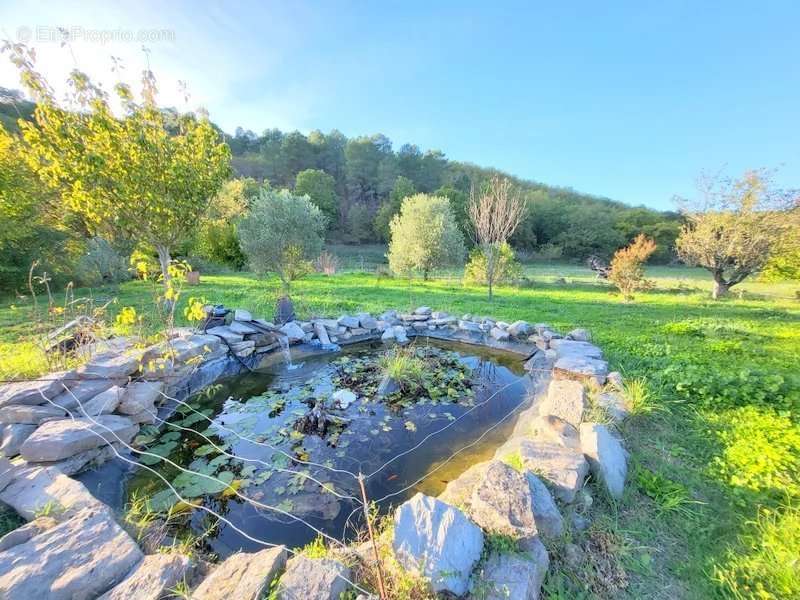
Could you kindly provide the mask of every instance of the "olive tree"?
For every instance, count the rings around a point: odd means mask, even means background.
[[[521,222],[525,214],[526,204],[519,192],[508,179],[495,176],[478,192],[472,187],[468,211],[473,239],[485,258],[485,278],[488,285],[488,294],[490,301],[493,296],[493,286],[498,276],[498,265],[502,258],[501,250]]]
[[[69,210],[79,215],[92,233],[113,238],[125,237],[151,245],[157,252],[165,285],[169,291],[171,252],[190,237],[197,220],[205,211],[210,197],[214,196],[230,173],[230,151],[205,114],[179,114],[159,108],[156,101],[157,90],[154,75],[149,69],[143,72],[141,98],[138,102],[131,88],[124,82],[113,87],[123,111],[118,117],[114,112],[108,95],[85,74],[76,70],[69,77],[70,95],[60,103],[45,78],[34,69],[34,52],[23,45],[6,43],[4,47],[20,72],[22,82],[37,102],[32,122],[20,121],[25,159],[42,181],[58,192]]]
[[[289,294],[291,282],[303,276],[312,270],[311,261],[318,256],[323,248],[323,235],[327,222],[320,209],[305,196],[295,196],[287,190],[278,191],[262,189],[253,202],[249,213],[239,224],[240,244],[253,270],[260,274],[274,273],[279,277],[283,285],[285,293]]]
[[[712,295],[715,299],[727,293],[729,289],[762,268],[789,231],[791,210],[797,203],[797,192],[775,189],[769,172],[763,170],[747,171],[740,179],[701,178],[698,183],[700,198],[694,203],[678,199],[683,204],[686,223],[676,241],[676,249],[680,258],[688,264],[703,267],[711,272],[714,283]]]
[[[394,216],[390,223],[390,238],[388,257],[391,270],[397,274],[410,275],[415,272],[420,272],[426,280],[432,270],[446,266],[460,264],[464,257],[465,250],[463,237],[457,225],[449,201],[445,198],[423,194],[416,194],[403,200],[400,213]]]

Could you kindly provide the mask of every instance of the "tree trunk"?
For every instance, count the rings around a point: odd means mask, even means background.
[[[731,286],[731,284],[725,281],[722,276],[723,273],[715,272],[713,273],[714,279],[714,284],[712,292],[712,298],[717,299],[722,296],[726,295]]]
[[[171,255],[168,247],[161,245],[157,245],[156,249],[158,256],[161,270],[165,287],[167,286],[171,278],[169,271],[169,267],[171,262]]]

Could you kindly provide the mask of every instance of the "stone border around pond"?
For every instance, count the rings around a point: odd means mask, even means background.
[[[176,405],[165,398],[184,399],[221,378],[266,366],[281,355],[280,337],[285,337],[299,356],[331,352],[344,345],[377,340],[403,344],[420,337],[478,345],[520,355],[528,372],[550,380],[545,391],[532,405],[519,413],[513,433],[489,461],[474,465],[449,484],[437,499],[419,493],[396,509],[391,544],[395,559],[407,570],[425,578],[433,591],[484,598],[537,598],[549,564],[546,540],[560,536],[565,528],[562,510],[568,511],[573,527],[586,526],[571,508],[587,496],[582,486],[590,471],[611,498],[621,498],[627,473],[627,454],[613,426],[628,416],[619,373],[609,372],[601,350],[590,342],[589,332],[578,328],[563,336],[545,324],[509,323],[471,315],[455,316],[423,306],[410,313],[386,312],[374,317],[367,313],[306,321],[293,321],[279,328],[238,309],[231,323],[201,332],[178,328],[170,341],[142,349],[123,337],[96,344],[94,357],[78,369],[0,386],[0,500],[30,522],[0,539],[0,594],[9,598],[156,598],[185,579],[201,579],[196,561],[176,554],[146,556],[115,520],[112,511],[71,476],[125,452],[142,425],[167,418]],[[340,561],[296,556],[288,560],[285,549],[269,549],[257,553],[236,553],[217,566],[193,592],[192,598],[256,597],[280,574],[278,597],[338,598],[352,574]],[[486,535],[513,535],[523,553],[483,554]],[[585,421],[590,408],[587,389],[608,418],[606,423]],[[67,569],[75,575],[66,583],[58,579]],[[110,441],[110,432],[125,444]]]

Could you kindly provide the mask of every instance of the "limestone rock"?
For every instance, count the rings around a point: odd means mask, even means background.
[[[244,338],[242,334],[235,333],[228,326],[223,325],[214,327],[207,330],[206,333],[220,338],[229,344],[237,343],[243,341]]]
[[[585,342],[591,342],[591,336],[588,330],[581,328],[577,328],[567,333],[566,338],[570,340],[580,341]]]
[[[559,537],[563,532],[563,518],[549,490],[539,478],[531,472],[526,472],[526,478],[530,488],[532,498],[534,519],[539,533],[547,537]]]
[[[116,385],[96,395],[94,398],[87,401],[82,401],[74,410],[75,414],[86,416],[98,416],[104,414],[111,414],[117,409],[126,391]]]
[[[84,451],[62,460],[51,462],[26,462],[25,465],[29,467],[52,467],[57,469],[65,475],[74,475],[82,471],[89,466],[102,464],[116,455],[112,446],[116,447],[118,445],[104,445],[99,447]]]
[[[45,598],[49,600],[89,600],[95,598],[121,581],[142,558],[142,554],[135,542],[115,522],[107,510],[84,509],[69,519],[0,554],[0,589],[6,598]]]
[[[532,326],[525,321],[519,320],[514,322],[508,327],[508,331],[511,336],[519,338],[529,335],[533,330]]]
[[[19,470],[18,466],[13,464],[6,458],[0,458],[0,491],[6,488],[14,479]]]
[[[479,324],[472,321],[464,320],[460,320],[458,323],[458,328],[464,331],[479,333],[484,332]]]
[[[327,328],[325,327],[323,323],[319,321],[314,321],[314,330],[318,339],[323,346],[329,345],[331,343]]]
[[[32,520],[40,510],[48,506],[52,507],[54,516],[60,519],[84,508],[105,510],[105,505],[95,499],[81,483],[69,477],[52,467],[46,468],[37,467],[28,469],[20,469],[11,483],[0,492],[0,500],[11,506],[25,519]]]
[[[599,359],[603,359],[603,354],[600,348],[588,342],[556,338],[552,338],[549,342],[550,348],[555,349],[558,353],[559,357],[572,356],[587,358]]]
[[[525,477],[506,464],[497,460],[476,464],[467,470],[458,478],[448,484],[446,490],[438,497],[441,501],[460,506],[472,520],[484,530],[512,536],[516,538],[530,538],[536,535],[537,530],[532,509],[531,490]]]
[[[249,311],[242,309],[237,308],[234,312],[234,321],[252,321],[253,319],[252,315]]]
[[[79,376],[87,378],[98,379],[124,379],[136,372],[139,368],[142,357],[142,352],[124,352],[124,353],[101,356],[96,357],[84,365],[75,369]]]
[[[537,537],[530,542],[524,553],[492,553],[473,576],[471,583],[471,599],[490,600],[537,600],[540,596],[541,587],[549,566],[549,557],[543,544]]]
[[[577,428],[560,417],[553,415],[540,416],[530,422],[529,433],[530,437],[534,440],[557,444],[569,448],[580,451],[580,437]]]
[[[53,417],[58,418],[63,418],[67,416],[65,411],[57,407],[50,405],[37,406],[31,405],[6,405],[0,409],[0,423],[13,424],[38,424]]]
[[[147,381],[131,383],[125,388],[125,392],[120,401],[117,411],[122,414],[129,415],[134,415],[146,410],[150,411],[154,410],[155,403],[163,398],[162,393],[165,386],[163,382],[151,382]]]
[[[285,334],[289,342],[296,342],[304,339],[305,333],[298,323],[294,321],[290,321],[292,322],[287,323],[280,328],[280,331]]]
[[[360,315],[359,318],[360,327],[364,329],[369,330],[376,329],[378,326],[377,320],[368,314],[364,315]]]
[[[556,444],[522,439],[512,439],[498,449],[495,456],[501,460],[511,455],[518,455],[525,469],[533,472],[548,482],[552,487],[557,498],[566,503],[571,503],[575,498],[576,493],[580,490],[589,471],[589,466],[583,454],[579,451]]]
[[[231,556],[213,570],[197,588],[192,594],[192,600],[225,600],[234,598],[244,600],[258,600],[265,596],[272,581],[286,564],[287,552],[284,546],[264,549],[255,553],[249,553],[239,552]]]
[[[358,318],[353,316],[344,315],[338,319],[338,324],[345,327],[350,328],[357,328],[360,326],[360,322]]]
[[[228,327],[233,333],[239,334],[243,336],[248,335],[259,333],[259,329],[248,324],[237,320],[234,320]]]
[[[191,576],[193,565],[192,561],[189,557],[178,554],[171,553],[148,555],[141,561],[123,582],[101,596],[97,600],[159,600],[165,596],[169,595],[169,590],[173,589],[186,578]]]
[[[581,423],[586,403],[586,394],[583,384],[577,381],[552,379],[549,384],[547,394],[538,407],[540,414],[557,416],[577,428]]]
[[[555,379],[569,379],[579,381],[585,381],[590,383],[597,387],[602,387],[605,383],[608,370],[608,364],[602,360],[569,355],[557,359],[553,367],[553,375]]]
[[[430,307],[426,306],[422,306],[415,309],[413,314],[418,315],[429,316],[432,314],[432,310]]]
[[[418,493],[395,510],[393,549],[398,562],[405,568],[427,577],[434,592],[448,591],[456,595],[462,595],[467,591],[470,573],[480,558],[483,547],[483,533],[478,527],[467,519],[461,511],[437,499]]]
[[[336,560],[324,558],[320,559],[311,559],[301,555],[297,555],[288,561],[286,570],[279,581],[277,594],[278,600],[298,600],[302,599],[327,600],[339,600],[340,596],[350,587],[349,580],[351,576],[350,569]]]
[[[70,410],[76,407],[80,403],[90,400],[99,394],[109,389],[117,383],[123,383],[125,380],[93,379],[79,380],[75,385],[70,385],[68,389],[62,386],[60,392],[56,396],[52,398],[52,403],[60,407]]]
[[[0,539],[0,552],[3,552],[13,547],[28,541],[37,535],[57,525],[58,521],[51,517],[39,517],[28,523],[27,523],[8,533]]]
[[[58,394],[63,388],[61,382],[61,378],[54,374],[52,374],[36,381],[23,381],[5,384],[0,387],[0,407],[13,404],[18,405],[36,405],[42,403]]]
[[[505,341],[510,338],[510,334],[505,330],[501,328],[497,327],[493,327],[490,331],[490,336],[496,340],[501,341]]]
[[[408,343],[409,340],[405,328],[402,326],[398,325],[393,328],[394,332],[394,336],[397,343],[402,344]]]
[[[617,391],[621,393],[624,389],[624,385],[623,378],[620,372],[615,371],[608,373],[607,378],[608,383]]]
[[[20,453],[25,460],[36,462],[57,461],[110,442],[121,441],[128,444],[138,432],[138,426],[129,419],[116,415],[102,415],[97,417],[69,419],[49,422],[42,425],[21,445]]]
[[[613,420],[619,422],[624,420],[631,414],[627,403],[623,395],[615,391],[610,391],[598,394],[597,399],[598,404],[606,411]]]
[[[36,429],[37,425],[15,424],[7,424],[0,427],[0,434],[1,438],[0,447],[0,452],[4,456],[10,458],[17,455],[21,446],[24,442]]]
[[[580,438],[583,451],[587,458],[593,475],[604,483],[610,495],[616,499],[620,499],[623,493],[625,481],[627,474],[627,453],[618,439],[613,436],[604,425],[595,423],[583,423],[580,428]]]

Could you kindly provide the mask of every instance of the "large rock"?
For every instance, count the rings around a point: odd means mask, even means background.
[[[35,381],[23,381],[10,383],[0,386],[0,407],[12,404],[21,405],[36,405],[42,403],[58,394],[63,388],[61,382],[61,377],[56,374],[51,374]]]
[[[174,589],[181,582],[190,577],[194,566],[191,558],[180,554],[168,553],[148,555],[142,560],[123,582],[101,596],[98,600],[159,600],[170,595],[170,590]]]
[[[86,364],[76,369],[76,371],[80,377],[88,379],[122,379],[126,378],[139,370],[143,354],[142,352],[122,352],[124,353],[101,356],[96,357]]]
[[[537,600],[540,595],[541,586],[549,566],[549,558],[545,547],[537,537],[528,544],[525,552],[517,553],[492,553],[475,573],[471,582],[471,600]]]
[[[311,559],[301,555],[297,555],[288,561],[286,570],[278,583],[277,596],[278,600],[339,600],[341,595],[347,591],[350,586],[349,580],[351,576],[350,569],[338,561],[324,558],[318,559]]]
[[[219,354],[223,343],[219,337],[212,335],[200,335],[199,334],[168,341],[168,350],[174,362],[185,362],[198,357],[208,358],[214,355]]]
[[[510,336],[509,332],[499,327],[493,327],[490,331],[490,336],[494,339],[500,341],[504,341],[509,340]]]
[[[36,429],[37,425],[15,424],[7,424],[0,427],[0,452],[4,456],[10,458],[17,455],[21,446],[24,442]]]
[[[153,411],[155,407],[155,403],[163,398],[162,392],[165,386],[163,382],[154,382],[147,381],[131,383],[127,386],[119,404],[117,411],[122,414],[127,415],[136,415],[146,411]]]
[[[323,346],[327,346],[331,343],[327,328],[325,326],[322,322],[316,320],[313,324],[315,333],[320,342]]]
[[[464,331],[472,332],[477,333],[484,333],[480,325],[480,324],[472,321],[464,320],[460,320],[458,323],[458,328]]]
[[[84,451],[62,460],[51,462],[25,462],[24,464],[29,467],[53,467],[57,469],[65,475],[74,475],[84,470],[90,466],[102,464],[111,458],[115,456],[114,447],[117,445],[106,445]]]
[[[19,467],[13,464],[6,458],[0,458],[0,491],[6,488],[14,479],[18,471]]]
[[[577,428],[581,423],[586,403],[586,394],[583,384],[578,381],[553,379],[549,384],[547,394],[539,405],[539,412],[543,415],[553,415],[559,417]]]
[[[142,558],[142,554],[137,545],[116,523],[108,511],[87,509],[79,512],[66,521],[39,534],[24,543],[16,545],[0,554],[0,589],[3,598],[16,599],[71,600],[89,600],[97,597],[121,581]]]
[[[613,498],[618,499],[622,498],[627,471],[627,453],[618,439],[613,436],[604,425],[595,423],[583,423],[580,428],[580,436],[582,449],[589,462],[592,473],[596,478],[604,483],[609,493]]]
[[[557,444],[516,438],[509,441],[498,449],[495,456],[501,460],[507,459],[511,456],[520,461],[525,469],[534,472],[550,484],[557,498],[564,502],[569,503],[573,502],[577,493],[582,487],[589,470],[589,466],[584,456],[580,451]]]
[[[231,556],[213,570],[197,588],[192,594],[192,600],[225,600],[229,599],[258,600],[266,595],[272,581],[283,569],[286,564],[287,552],[284,546],[280,546],[263,550],[255,553],[247,553],[239,552]]]
[[[580,451],[580,437],[577,428],[560,417],[553,415],[539,415],[529,423],[528,434],[530,438],[536,441],[546,442],[561,445],[565,447]]]
[[[129,419],[118,415],[102,415],[97,417],[69,419],[48,422],[40,426],[21,446],[20,453],[25,460],[36,462],[57,461],[87,450],[112,442],[129,443],[138,431],[139,427]]]
[[[563,533],[563,518],[549,490],[539,478],[529,470],[526,474],[526,478],[530,488],[532,499],[534,517],[538,532],[544,536],[553,538],[558,537]]]
[[[525,321],[519,320],[512,323],[508,328],[508,332],[514,337],[520,338],[529,335],[533,330],[532,326]]]
[[[62,386],[61,391],[56,396],[52,398],[52,403],[65,409],[71,410],[80,403],[85,402],[91,399],[115,385],[115,383],[123,383],[124,379],[116,381],[107,379],[87,379],[78,381],[75,385],[71,385],[68,389]]]
[[[237,334],[244,335],[242,336],[249,335],[259,333],[260,330],[246,323],[234,320],[228,327],[232,331]]]
[[[0,501],[9,505],[26,520],[33,520],[39,512],[46,508],[51,508],[54,516],[61,519],[85,508],[105,510],[106,506],[93,497],[83,484],[65,475],[55,468],[20,468],[12,481],[0,493]]]
[[[369,330],[377,329],[378,325],[377,320],[368,314],[359,314],[359,320],[360,328],[364,329]]]
[[[603,408],[614,421],[620,422],[626,419],[630,414],[630,410],[627,402],[624,396],[620,393],[616,391],[610,391],[598,394],[597,399],[598,405]]]
[[[602,359],[603,355],[602,350],[598,347],[588,342],[563,339],[552,337],[549,341],[549,347],[557,351],[559,357],[572,356],[586,358]]]
[[[569,332],[565,336],[568,340],[572,340],[584,342],[591,342],[591,336],[588,330],[581,328],[576,328]]]
[[[117,408],[126,393],[124,389],[117,386],[113,386],[97,395],[90,400],[81,402],[73,409],[76,414],[86,416],[96,416],[113,413]]]
[[[222,325],[207,330],[206,333],[210,335],[215,336],[224,341],[223,343],[232,344],[243,341],[244,337],[243,335],[235,332],[227,326]]]
[[[287,337],[289,342],[296,342],[301,341],[305,337],[305,333],[300,325],[296,321],[292,321],[287,323],[280,328],[280,331]]]
[[[349,328],[356,328],[360,327],[360,321],[358,317],[345,315],[338,319],[338,325]]]
[[[462,595],[467,591],[470,573],[480,558],[483,547],[483,532],[459,510],[437,499],[418,493],[395,510],[393,548],[398,562],[406,569],[428,578],[433,592],[448,591],[456,595]]]
[[[11,424],[38,424],[49,419],[66,417],[66,412],[62,409],[49,405],[38,406],[30,405],[7,405],[0,409],[0,423]]]
[[[42,516],[9,532],[0,539],[0,553],[18,545],[27,542],[37,535],[58,525],[58,521],[51,517]]]
[[[471,519],[485,531],[509,535],[515,538],[532,538],[537,532],[532,505],[531,490],[525,477],[506,464],[497,460],[476,464],[450,483],[438,499],[446,503],[459,506]]]
[[[557,359],[553,367],[553,377],[556,379],[569,379],[589,383],[597,387],[601,387],[605,384],[608,371],[608,363],[602,360],[580,356],[567,355]]]

